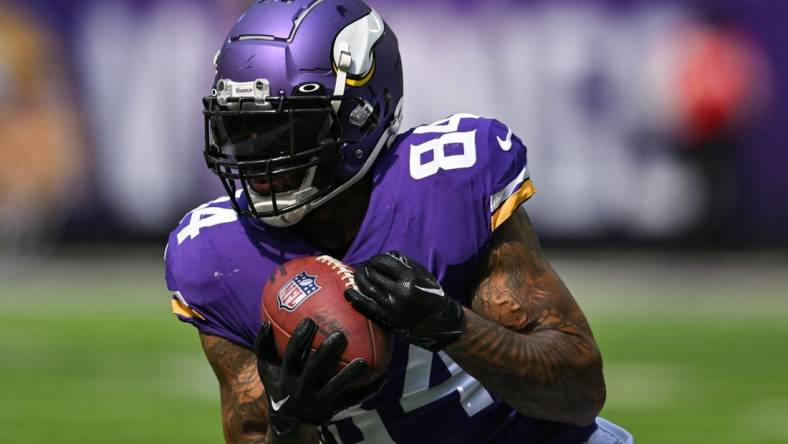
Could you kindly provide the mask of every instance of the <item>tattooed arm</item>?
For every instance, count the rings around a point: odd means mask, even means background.
[[[601,356],[583,313],[556,273],[545,259],[533,228],[524,210],[520,211],[496,231],[485,274],[475,292],[471,310],[465,309],[465,319],[460,340],[444,349],[458,364],[506,402],[527,416],[582,426],[592,422],[604,403],[605,393]]]
[[[264,389],[257,372],[256,357],[253,351],[237,345],[225,339],[200,333],[200,337],[204,351],[218,379],[220,390],[222,422],[226,442],[234,444],[271,443],[318,443],[318,437],[315,427],[304,426],[287,437],[275,439],[274,433],[267,434],[267,415],[268,407]]]

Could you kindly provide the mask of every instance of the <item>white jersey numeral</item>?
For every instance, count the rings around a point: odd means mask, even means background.
[[[450,372],[451,377],[437,386],[429,387],[434,353],[410,344],[408,352],[408,360],[400,405],[405,413],[408,413],[457,392],[460,396],[461,405],[470,418],[494,402],[492,396],[478,381],[468,374],[444,352],[437,353]],[[366,442],[387,443],[393,442],[382,420],[377,411],[362,410],[358,405],[336,415],[331,421],[337,421],[347,418],[351,418],[352,423],[360,430]],[[327,429],[341,443],[336,425],[330,425]]]
[[[190,212],[186,217],[189,218],[189,222],[177,235],[178,245],[182,244],[187,239],[194,239],[199,235],[201,230],[207,228],[222,224],[235,222],[237,219],[237,213],[232,209],[216,207],[211,207],[210,205],[229,201],[229,198],[224,197],[203,205]]]
[[[331,420],[336,421],[352,416],[352,422],[361,433],[365,442],[370,442],[378,444],[395,444],[388,432],[378,412],[374,410],[368,411],[364,411],[357,407],[354,407],[339,414]],[[338,427],[333,424],[327,427],[328,431],[332,434],[338,444],[343,444],[339,434]]]
[[[480,383],[468,374],[444,352],[438,352],[438,356],[443,361],[452,376],[442,383],[434,387],[429,387],[430,376],[433,356],[432,352],[410,344],[408,362],[402,398],[400,402],[403,409],[406,413],[414,410],[451,394],[456,391],[459,393],[462,405],[468,416],[472,416],[493,403],[492,397]]]
[[[477,159],[476,152],[476,130],[468,132],[449,133],[420,145],[411,145],[410,162],[410,173],[413,179],[419,180],[436,174],[441,170],[451,170],[469,168],[475,165]],[[460,153],[447,154],[447,149],[456,148]],[[431,159],[423,163],[423,157],[430,154]]]
[[[444,134],[458,131],[460,122],[463,119],[473,119],[477,120],[481,118],[475,115],[463,113],[459,113],[453,115],[446,119],[427,125],[425,125],[415,128],[413,132],[415,134]]]
[[[410,173],[412,178],[419,180],[432,176],[443,170],[451,170],[469,168],[475,165],[477,160],[476,131],[458,132],[459,126],[462,119],[478,119],[478,116],[467,114],[456,114],[444,120],[432,124],[419,127],[414,130],[414,134],[442,134],[442,136],[419,145],[412,145],[410,152]]]

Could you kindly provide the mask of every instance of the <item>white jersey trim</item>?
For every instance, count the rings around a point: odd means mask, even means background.
[[[511,182],[502,190],[495,194],[491,197],[490,210],[491,214],[494,214],[508,198],[512,196],[524,183],[530,179],[527,165],[515,179]]]

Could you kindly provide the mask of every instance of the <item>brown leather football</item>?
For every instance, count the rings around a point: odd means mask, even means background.
[[[303,257],[284,263],[270,277],[263,291],[261,309],[261,320],[271,322],[278,353],[281,357],[294,330],[303,318],[312,318],[319,328],[311,345],[313,353],[326,337],[337,331],[345,332],[348,343],[334,372],[339,371],[355,359],[362,358],[369,364],[370,371],[368,377],[359,382],[359,386],[372,382],[382,376],[390,362],[392,351],[392,339],[390,335],[354,309],[345,299],[343,294],[346,288],[356,288],[352,269],[341,262],[329,256]]]

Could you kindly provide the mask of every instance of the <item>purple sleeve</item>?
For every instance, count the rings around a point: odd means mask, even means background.
[[[490,195],[490,207],[491,227],[493,231],[499,227],[526,201],[532,197],[535,191],[528,169],[527,150],[521,139],[513,134],[512,130],[502,123],[496,120],[491,120],[488,133],[488,150],[489,156],[487,168],[490,173],[491,184],[489,189]]]
[[[168,289],[172,294],[171,305],[172,311],[180,321],[191,324],[197,328],[201,333],[225,338],[235,343],[249,347],[249,340],[241,335],[230,320],[233,318],[231,305],[225,296],[227,293],[220,280],[210,279],[211,274],[205,270],[206,263],[200,261],[196,263],[185,256],[182,250],[169,244],[165,256],[165,278]],[[171,235],[170,243],[175,241]]]
[[[251,347],[258,327],[260,288],[265,277],[247,277],[240,272],[242,261],[227,253],[235,251],[238,242],[250,243],[245,237],[237,235],[238,224],[230,221],[229,213],[226,213],[228,222],[199,229],[199,235],[192,237],[178,236],[190,222],[191,214],[187,216],[170,236],[165,253],[165,280],[172,295],[171,306],[173,313],[182,321],[193,325],[202,333],[222,337],[240,345]],[[228,208],[216,207],[217,215],[223,215],[222,210],[234,211]],[[265,273],[265,267],[259,265],[255,268]]]
[[[514,213],[520,205],[531,197],[535,192],[528,169],[527,150],[521,139],[515,135],[511,129],[497,120],[478,117],[470,114],[456,114],[443,121],[414,130],[417,135],[434,131],[441,132],[431,136],[439,139],[415,146],[416,153],[421,155],[420,159],[412,161],[418,171],[432,172],[418,164],[440,165],[440,171],[427,179],[437,181],[444,187],[458,186],[466,189],[461,199],[456,199],[456,204],[485,209],[475,214],[479,217],[484,216],[484,224],[489,226],[489,231],[494,231]],[[440,151],[437,162],[433,151]]]
[[[470,292],[491,241],[493,232],[530,194],[521,192],[528,184],[526,148],[502,123],[468,114],[456,114],[446,119],[416,128],[400,137],[392,150],[379,159],[372,201],[364,225],[376,226],[375,233],[362,240],[353,251],[350,262],[364,260],[374,254],[393,249],[401,251],[426,265],[439,279],[449,294],[464,303],[469,302]]]

